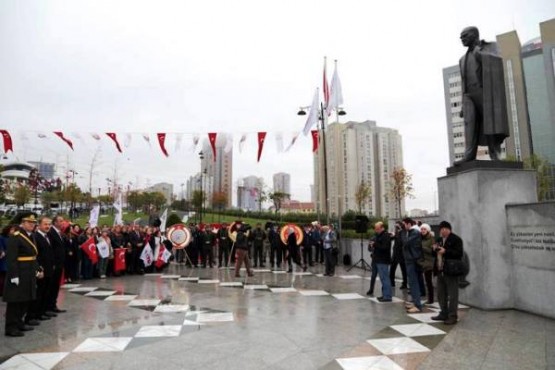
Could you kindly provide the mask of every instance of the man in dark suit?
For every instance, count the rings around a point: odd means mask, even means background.
[[[7,271],[3,300],[7,303],[6,310],[5,335],[12,337],[22,337],[24,331],[34,330],[32,327],[25,325],[23,319],[28,310],[29,303],[36,299],[36,282],[37,278],[42,278],[42,273],[39,271],[36,259],[37,255],[37,248],[32,239],[32,233],[36,225],[36,219],[33,213],[19,214],[11,223],[19,223],[17,229],[8,240],[6,253]]]
[[[65,248],[66,244],[62,232],[64,221],[62,216],[56,215],[53,220],[52,226],[47,234],[54,252],[54,269],[51,282],[51,288],[49,291],[49,297],[47,300],[47,310],[51,315],[65,312],[67,311],[57,307],[57,300],[61,283],[61,279],[65,262],[65,257],[66,253]]]
[[[461,74],[463,99],[460,116],[464,117],[465,127],[466,150],[463,159],[455,163],[456,164],[476,159],[478,145],[488,145],[489,154],[492,160],[498,160],[501,145],[509,133],[506,104],[503,65],[503,61],[498,55],[496,43],[491,43],[480,40],[479,31],[476,27],[467,27],[462,32],[460,38],[463,45],[469,49],[460,60],[459,65]]]
[[[43,274],[43,278],[37,280],[37,293],[36,300],[32,302],[28,315],[25,322],[30,325],[34,324],[36,320],[48,320],[54,315],[49,312],[47,314],[48,304],[48,300],[51,296],[50,291],[52,288],[52,278],[54,271],[54,251],[48,236],[48,233],[51,227],[51,219],[43,216],[39,218],[37,230],[33,233],[33,239],[38,249],[37,262]]]
[[[452,232],[452,228],[449,222],[443,221],[439,224],[441,238],[438,244],[434,249],[436,253],[435,267],[437,271],[438,278],[437,281],[438,299],[441,310],[439,314],[431,320],[442,321],[449,326],[457,323],[458,317],[457,313],[458,307],[459,285],[458,287],[459,276],[451,276],[445,273],[444,267],[447,260],[461,260],[463,256],[463,242],[461,238]]]

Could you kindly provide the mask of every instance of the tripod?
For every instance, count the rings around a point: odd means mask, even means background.
[[[351,271],[354,267],[359,267],[365,270],[366,271],[371,271],[372,269],[370,265],[364,260],[363,255],[363,233],[360,233],[360,257],[361,257],[357,262],[347,269],[347,271]]]

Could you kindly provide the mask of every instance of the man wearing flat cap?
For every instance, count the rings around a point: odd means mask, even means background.
[[[36,299],[36,278],[43,278],[36,260],[38,252],[37,248],[32,238],[32,232],[34,231],[37,221],[34,213],[23,213],[16,216],[12,222],[19,225],[13,235],[9,237],[7,245],[6,258],[8,268],[5,285],[3,300],[7,303],[5,329],[5,335],[12,337],[22,337],[24,331],[34,330],[32,327],[25,325],[23,318],[27,311],[30,302]]]

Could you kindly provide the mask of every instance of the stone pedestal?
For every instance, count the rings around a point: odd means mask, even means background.
[[[460,292],[460,302],[484,309],[502,309],[514,307],[513,269],[512,252],[508,239],[506,205],[510,203],[528,203],[537,201],[536,188],[536,175],[534,171],[511,168],[500,168],[499,163],[490,162],[491,167],[484,163],[475,166],[469,165],[457,171],[452,171],[447,176],[438,178],[439,206],[440,217],[452,224],[453,232],[463,238],[464,248],[470,257],[471,269],[467,279],[472,284]]]

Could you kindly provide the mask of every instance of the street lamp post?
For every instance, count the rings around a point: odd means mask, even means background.
[[[199,225],[202,224],[202,223],[203,200],[204,195],[203,192],[203,177],[202,162],[204,158],[204,154],[201,150],[199,153],[200,163],[200,193],[199,212]]]

